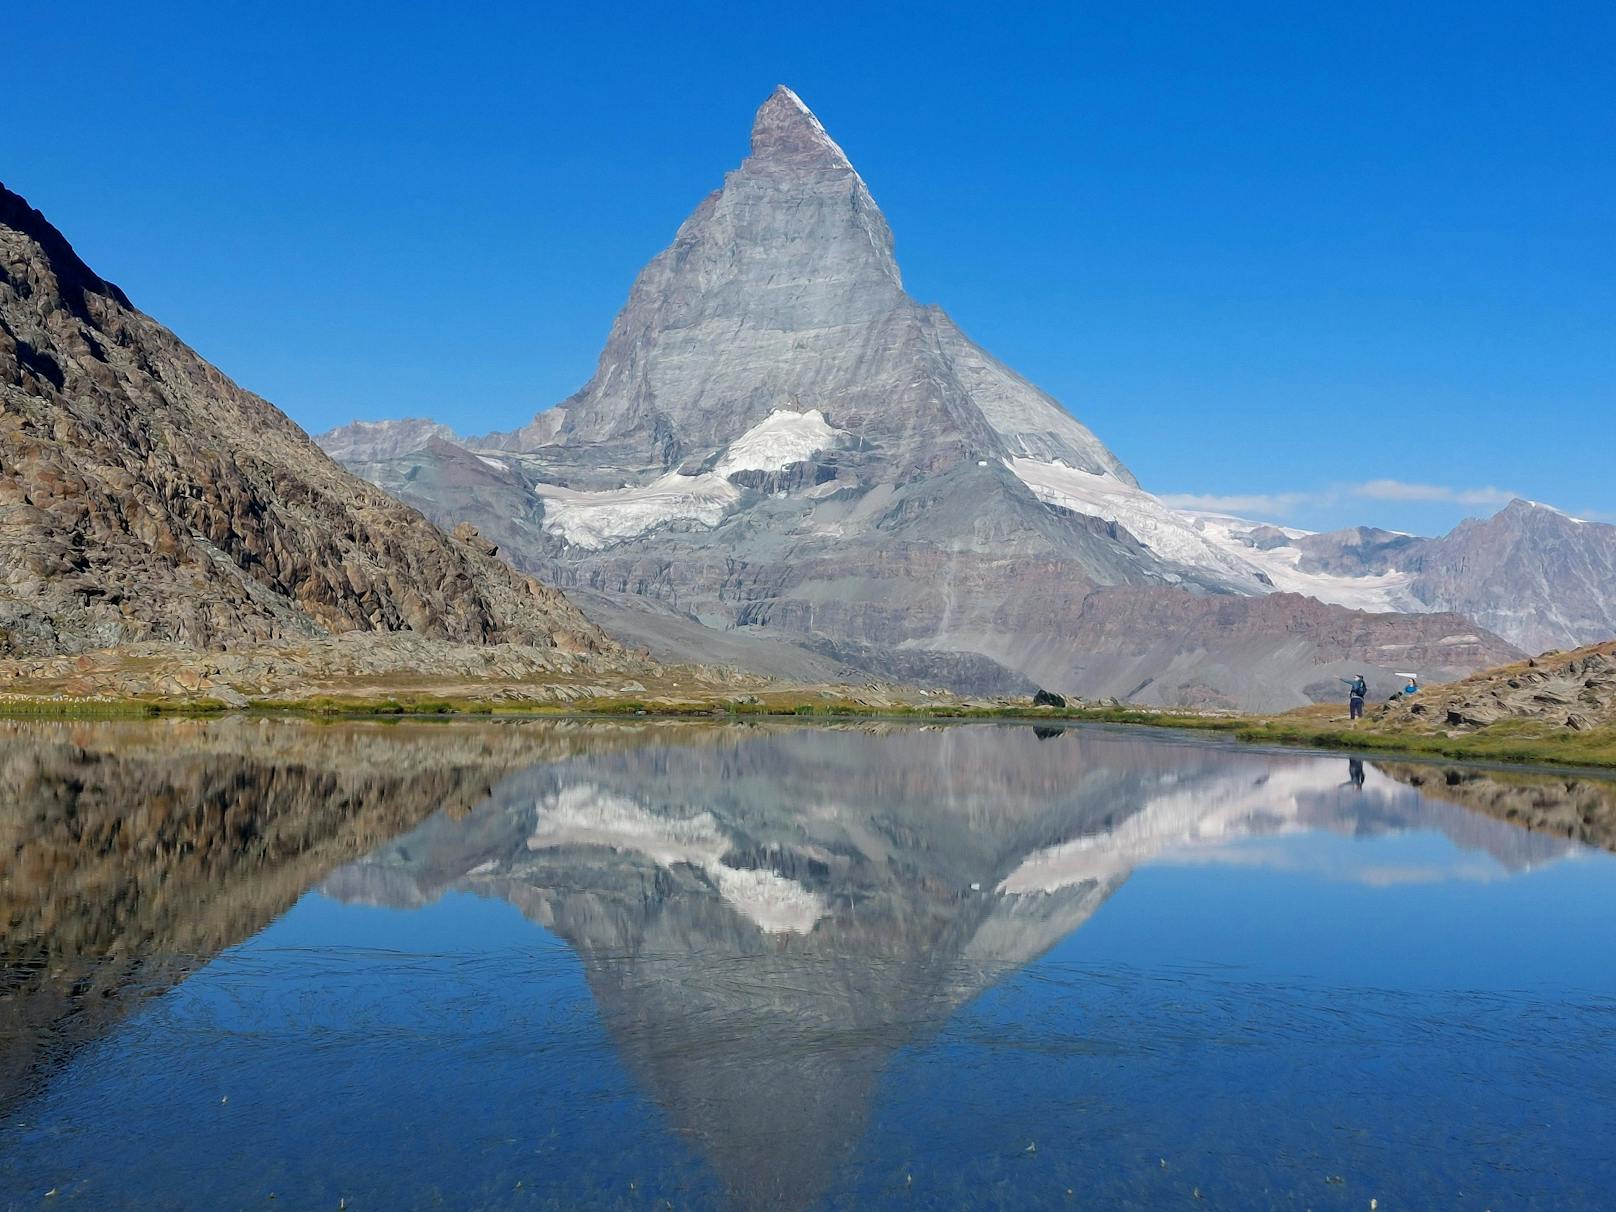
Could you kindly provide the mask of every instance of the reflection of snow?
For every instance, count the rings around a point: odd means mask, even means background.
[[[715,475],[726,477],[735,472],[751,470],[773,472],[804,460],[835,443],[842,433],[828,424],[820,410],[813,409],[802,413],[778,410],[730,443],[724,456],[714,468]]]
[[[1305,828],[1299,820],[1306,799],[1339,791],[1343,772],[1338,763],[1313,760],[1284,764],[1277,761],[1264,767],[1241,763],[1228,773],[1174,782],[1169,789],[1146,800],[1142,808],[1109,832],[1081,837],[1030,854],[998,887],[1006,894],[1045,892],[1084,881],[1110,879],[1170,851],[1184,853],[1220,846],[1252,835],[1269,835]],[[1362,795],[1386,800],[1411,794],[1406,788],[1374,768],[1366,767]]]
[[[1218,847],[1188,847],[1164,852],[1153,859],[1151,865],[1171,867],[1230,867],[1306,874],[1378,888],[1456,882],[1489,883],[1507,876],[1507,869],[1493,860],[1466,857],[1443,863],[1364,862],[1358,854],[1332,847],[1322,849],[1295,844],[1303,839],[1289,839],[1287,843],[1235,838]]]
[[[653,814],[637,803],[586,783],[566,787],[538,807],[534,831],[526,843],[530,850],[575,846],[605,846],[617,850],[642,854],[662,866],[670,867],[682,863],[703,867],[717,863],[729,844],[712,815],[704,812],[688,818],[670,818]]]
[[[752,869],[736,869],[718,865],[708,870],[725,901],[742,913],[767,933],[788,933],[807,934],[827,911],[824,900],[794,881],[771,871]]]
[[[720,861],[730,847],[730,838],[707,811],[685,818],[664,817],[635,802],[587,783],[566,787],[537,806],[534,829],[526,844],[533,851],[574,846],[599,846],[643,855],[664,868],[683,864],[700,869],[714,885],[724,901],[767,933],[808,933],[828,911],[823,899],[794,881],[771,871],[729,868]]]
[[[716,527],[741,497],[741,490],[721,476],[710,473],[688,477],[673,471],[646,485],[597,492],[579,491],[546,484],[535,485],[533,492],[545,500],[544,529],[574,544],[594,551],[613,542],[635,537],[666,523],[681,521],[708,527]]]

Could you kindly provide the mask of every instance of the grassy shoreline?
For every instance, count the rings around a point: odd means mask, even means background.
[[[1460,735],[1378,730],[1370,720],[1356,729],[1334,720],[1310,719],[1298,714],[1275,716],[1214,715],[1127,707],[1039,707],[1017,704],[934,703],[876,706],[848,699],[805,698],[787,694],[762,697],[661,700],[626,697],[584,698],[569,702],[529,702],[421,695],[374,698],[325,694],[292,699],[259,700],[240,707],[205,698],[185,699],[159,696],[89,697],[12,695],[0,698],[0,718],[75,720],[166,717],[193,718],[239,714],[320,719],[415,719],[672,718],[727,720],[756,719],[932,721],[997,721],[1035,723],[1104,723],[1221,733],[1243,743],[1364,754],[1403,755],[1498,764],[1616,771],[1616,729],[1573,730],[1520,721],[1506,722]]]
[[[1604,728],[1582,732],[1546,726],[1527,721],[1511,721],[1455,736],[1438,733],[1378,731],[1372,726],[1356,730],[1343,726],[1280,717],[1253,722],[1235,731],[1242,742],[1346,752],[1440,758],[1494,764],[1543,766],[1606,771],[1616,770],[1616,729]]]
[[[215,700],[138,696],[124,697],[0,696],[0,718],[59,719],[202,717],[238,714],[328,719],[559,718],[575,717],[616,718],[648,717],[727,720],[757,718],[777,719],[996,720],[1031,722],[1102,722],[1232,732],[1244,723],[1244,717],[1207,715],[1122,707],[1053,708],[1011,705],[939,704],[872,705],[856,701],[782,696],[753,702],[719,699],[674,701],[620,697],[583,698],[567,702],[531,702],[427,696],[366,697],[319,695],[293,699],[255,700],[242,707]]]

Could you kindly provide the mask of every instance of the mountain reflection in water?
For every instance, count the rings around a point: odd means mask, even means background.
[[[311,886],[336,903],[413,910],[459,892],[508,903],[573,949],[619,1060],[706,1162],[737,1207],[810,1205],[832,1189],[857,1152],[892,1057],[930,1042],[961,1006],[1037,959],[1087,922],[1141,866],[1295,866],[1297,851],[1268,843],[1311,832],[1360,839],[1417,831],[1442,833],[1456,849],[1445,863],[1400,864],[1333,851],[1317,876],[1368,885],[1503,878],[1578,853],[1574,843],[1475,814],[1355,760],[1269,754],[1118,730],[972,726],[951,727],[532,723],[322,727],[286,722],[230,720],[182,724],[10,726],[0,775],[18,798],[1,816],[6,970],[1,1026],[7,1106],[71,1078],[74,1050],[116,1030],[121,1016],[275,920]],[[0,1134],[0,1178],[18,1174],[13,1137]]]

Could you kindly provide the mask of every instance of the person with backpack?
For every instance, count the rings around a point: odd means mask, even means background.
[[[1366,680],[1361,673],[1350,679],[1339,679],[1349,685],[1349,716],[1351,720],[1356,721],[1362,716],[1368,692]]]

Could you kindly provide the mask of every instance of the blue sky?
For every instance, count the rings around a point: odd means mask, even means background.
[[[752,112],[777,82],[794,86],[849,153],[891,221],[908,286],[1094,427],[1150,487],[1315,527],[1362,522],[1430,532],[1520,493],[1589,516],[1616,517],[1616,70],[1616,9],[1609,4],[1225,5],[538,5],[526,3],[87,3],[21,5],[8,13],[2,180],[43,209],[94,266],[216,364],[315,431],[355,417],[431,415],[471,432],[514,426],[582,385],[635,273],[744,152]]]

